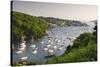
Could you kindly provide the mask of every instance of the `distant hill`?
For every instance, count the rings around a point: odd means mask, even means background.
[[[90,22],[95,22],[93,23],[97,24],[97,20],[93,20]]]
[[[87,24],[83,23],[81,23],[81,21],[72,20],[68,20],[56,18],[50,17],[37,17],[40,18],[44,19],[50,24],[55,24],[59,26],[66,26],[64,25],[71,26],[87,26]]]

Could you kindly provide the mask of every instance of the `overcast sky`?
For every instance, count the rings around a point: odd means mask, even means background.
[[[88,21],[97,19],[97,6],[91,5],[82,5],[68,4],[53,3],[36,2],[32,2],[24,1],[13,1],[13,6],[12,4],[13,8],[13,11],[16,11],[26,13],[34,16],[38,16],[51,17],[59,18],[64,19],[77,20],[81,20]]]

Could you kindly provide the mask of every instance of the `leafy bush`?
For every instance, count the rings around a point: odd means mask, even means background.
[[[76,48],[84,46],[87,46],[88,42],[93,39],[93,37],[92,33],[83,33],[85,34],[81,34],[79,37],[78,36],[76,40],[74,40],[74,45],[71,47],[75,48],[76,46]]]

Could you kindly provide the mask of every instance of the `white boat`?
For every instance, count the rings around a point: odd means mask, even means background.
[[[37,50],[36,50],[32,51],[33,56],[35,54],[37,54]]]
[[[22,51],[16,51],[17,54],[22,54]]]
[[[49,44],[48,43],[47,48],[50,48],[52,46]]]
[[[48,48],[44,48],[44,51],[48,51]]]
[[[23,61],[25,61],[29,58],[26,56],[24,57],[19,58]]]
[[[44,41],[42,41],[41,44],[44,44]]]
[[[49,49],[48,51],[50,55],[54,55],[54,50],[53,49]]]
[[[36,48],[36,45],[34,44],[29,47]]]
[[[62,50],[63,50],[63,47],[60,47],[57,49]]]
[[[57,46],[53,46],[54,49],[57,49]]]

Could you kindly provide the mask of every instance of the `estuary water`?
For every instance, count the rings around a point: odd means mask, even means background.
[[[41,62],[48,60],[48,58],[45,58],[46,54],[44,50],[43,49],[47,46],[48,42],[48,37],[49,37],[53,38],[50,40],[54,43],[50,46],[55,46],[56,45],[58,49],[59,48],[62,47],[62,49],[61,50],[57,49],[54,51],[54,55],[56,56],[60,56],[60,55],[64,54],[64,53],[67,49],[65,48],[69,45],[73,45],[73,42],[75,39],[77,37],[81,34],[85,32],[93,32],[94,24],[95,23],[90,23],[92,22],[88,23],[88,26],[62,26],[64,27],[57,26],[53,28],[50,30],[48,30],[48,35],[46,35],[37,41],[33,41],[32,43],[26,44],[26,48],[25,55],[26,56],[28,57],[27,61],[32,62],[34,61],[35,62],[43,63]],[[21,55],[17,54],[16,55],[16,50],[13,50],[12,53],[12,55],[13,53],[12,58],[14,62],[19,62],[20,60]],[[30,46],[33,44],[35,44],[38,49],[37,50],[37,54],[33,55],[32,52],[32,48]],[[57,43],[54,42],[55,38],[60,41],[58,42],[60,43],[55,44]],[[42,42],[44,43],[41,43]]]

